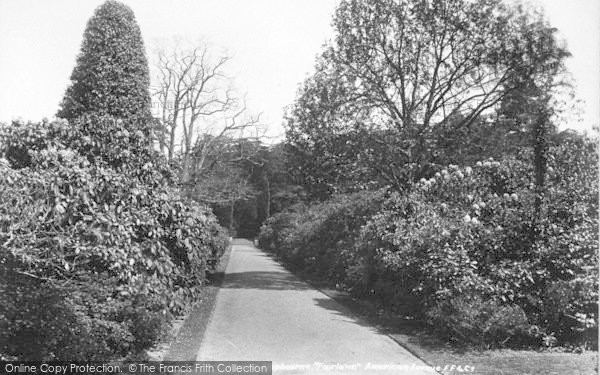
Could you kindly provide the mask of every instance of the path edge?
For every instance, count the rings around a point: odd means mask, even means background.
[[[222,286],[226,269],[229,263],[230,257],[233,250],[233,242],[231,239],[227,248],[219,260],[216,270],[211,277],[211,283],[205,286],[205,292],[186,315],[179,320],[178,327],[174,328],[172,338],[169,343],[169,347],[160,360],[167,361],[195,361],[199,349],[203,342],[206,330],[213,317],[219,292]]]

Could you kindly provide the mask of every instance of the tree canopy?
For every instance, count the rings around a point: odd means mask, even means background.
[[[368,171],[359,175],[364,183],[379,181],[400,188],[430,173],[428,165],[436,161],[444,140],[439,133],[464,133],[479,125],[497,121],[502,105],[506,109],[523,90],[525,81],[538,86],[539,90],[529,90],[528,95],[538,97],[551,91],[564,67],[563,63],[569,52],[556,40],[555,31],[544,19],[543,14],[521,6],[508,6],[500,0],[471,1],[463,0],[423,0],[381,1],[345,0],[340,3],[333,20],[336,35],[318,59],[316,73],[305,82],[287,118],[287,139],[295,153],[295,160],[302,159],[304,170],[317,170],[316,177],[334,185],[348,173],[352,174],[350,181],[356,181],[356,171]],[[364,143],[364,147],[358,147],[350,158],[343,158],[347,147],[357,140]]]

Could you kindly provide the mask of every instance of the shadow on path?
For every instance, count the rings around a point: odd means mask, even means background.
[[[227,273],[221,287],[231,289],[252,289],[275,290],[305,290],[310,288],[307,284],[299,280],[290,274],[285,272],[250,271],[247,272]]]
[[[348,308],[337,301],[327,296],[322,297],[324,298],[314,298],[314,303],[319,307],[332,312],[336,315],[340,317],[340,321],[341,320],[354,324],[368,328],[375,332],[382,334],[386,334],[386,332],[382,330],[378,326],[370,324],[361,317]]]

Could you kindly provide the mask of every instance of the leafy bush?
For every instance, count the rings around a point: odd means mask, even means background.
[[[346,262],[352,255],[348,250],[353,248],[353,244],[361,226],[379,209],[384,193],[366,191],[357,193],[337,196],[327,202],[309,207],[295,206],[295,212],[279,213],[268,219],[261,229],[259,237],[259,246],[278,254],[282,259],[293,267],[311,271],[314,273],[338,282],[343,282]],[[345,253],[345,258],[339,255]]]
[[[531,326],[525,313],[519,306],[512,304],[505,305],[493,300],[484,301],[479,296],[456,296],[444,304],[435,306],[426,313],[435,323],[438,333],[445,334],[451,339],[457,339],[464,342],[474,343],[480,345],[488,345],[499,342],[513,346],[534,343],[538,337],[534,333],[536,328]]]
[[[529,344],[542,341],[552,334],[561,343],[577,342],[584,345],[597,346],[579,333],[583,327],[576,319],[565,320],[565,316],[577,313],[588,322],[595,320],[597,306],[581,293],[572,297],[568,306],[574,306],[569,314],[548,315],[545,305],[555,280],[569,280],[570,289],[575,288],[574,280],[585,276],[592,284],[585,290],[593,297],[598,279],[589,275],[597,266],[597,199],[588,192],[597,190],[597,179],[594,175],[594,152],[587,149],[587,165],[581,169],[585,174],[563,169],[559,177],[551,167],[547,190],[539,207],[535,189],[528,179],[532,174],[528,163],[515,159],[479,162],[474,168],[451,166],[418,183],[412,192],[392,196],[384,210],[364,227],[357,246],[362,257],[356,266],[368,272],[349,284],[359,291],[370,290],[393,309],[405,306],[419,307],[407,312],[427,319],[433,324],[457,335],[468,325],[469,338],[477,334],[489,344]],[[518,330],[508,327],[509,320],[493,320],[486,311],[489,303],[527,318]],[[455,308],[459,295],[483,303],[467,304],[468,308]],[[554,148],[554,156],[565,151],[574,154],[586,153],[586,149],[578,146],[572,149]],[[583,195],[574,194],[583,185],[590,189]],[[573,181],[568,185],[560,183],[565,180]]]
[[[387,309],[427,321],[449,337],[488,346],[552,345],[556,344],[597,347],[597,309],[598,287],[597,269],[598,197],[597,153],[593,140],[574,136],[550,148],[546,184],[540,194],[532,179],[531,156],[525,152],[499,162],[489,159],[467,168],[451,165],[433,170],[429,178],[420,180],[408,191],[391,193],[383,202],[370,192],[341,197],[294,212],[281,213],[268,220],[261,230],[260,245],[278,253],[293,266],[312,270],[343,286],[356,296],[372,298]]]
[[[44,281],[3,266],[0,284],[1,296],[0,323],[3,334],[0,344],[0,352],[12,355],[24,360],[51,360],[68,358],[72,360],[100,360],[115,354],[124,355],[130,350],[130,346],[134,340],[127,327],[110,318],[109,312],[119,307],[118,301],[105,297],[113,292],[105,286],[114,285],[114,281],[99,275],[95,275],[96,282],[84,281],[68,282],[64,285]]]
[[[227,239],[208,208],[185,199],[171,186],[164,162],[143,142],[143,134],[123,134],[123,128],[135,129],[134,125],[107,117],[88,117],[72,122],[17,123],[0,128],[0,142],[5,159],[0,159],[0,250],[0,267],[3,273],[2,288],[17,290],[4,296],[0,318],[9,338],[0,349],[5,354],[34,359],[100,359],[139,351],[153,344],[163,331],[171,314],[181,313],[197,295],[203,284],[210,259],[218,259],[227,245]],[[102,138],[112,125],[117,142],[112,145],[103,145]],[[53,298],[26,293],[28,282]],[[33,331],[41,335],[37,346],[25,347]],[[31,306],[32,312],[17,312],[19,305]],[[47,310],[36,312],[42,302]]]
[[[283,212],[274,215],[266,220],[265,224],[263,224],[259,233],[258,240],[259,246],[264,249],[275,253],[281,255],[286,235],[286,229],[293,227],[293,223],[292,221],[296,215],[293,213],[287,212]]]

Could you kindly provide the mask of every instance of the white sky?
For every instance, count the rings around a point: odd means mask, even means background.
[[[234,57],[229,66],[229,74],[234,76],[238,90],[246,93],[249,107],[254,113],[263,112],[263,121],[269,128],[269,135],[282,135],[283,107],[293,102],[299,84],[312,71],[316,55],[320,52],[322,44],[332,36],[330,22],[337,0],[125,0],[135,14],[145,40],[147,51],[154,39],[181,36],[192,39],[204,38],[216,47],[223,48]],[[6,122],[16,118],[37,121],[55,114],[66,87],[79,50],[86,22],[103,0],[0,0],[0,121]],[[577,84],[577,96],[585,101],[583,122],[571,123],[568,127],[584,130],[600,124],[600,2],[596,0],[534,0],[544,6],[551,23],[559,29],[573,55],[567,64]]]

